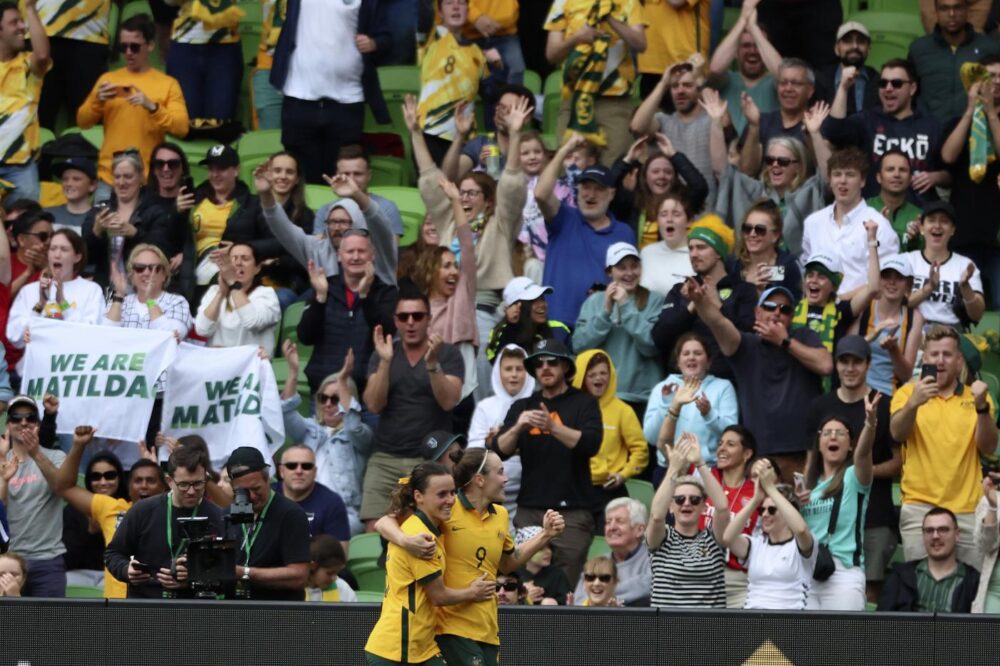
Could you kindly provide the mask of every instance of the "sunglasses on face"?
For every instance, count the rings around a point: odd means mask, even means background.
[[[790,164],[799,162],[795,159],[786,157],[769,156],[765,156],[764,161],[767,166],[772,166],[776,164],[781,167],[788,167]]]
[[[743,224],[742,227],[742,232],[746,235],[752,235],[763,236],[767,234],[769,230],[766,225],[759,225]]]
[[[781,314],[791,316],[794,312],[794,308],[788,304],[780,304],[770,301],[766,301],[759,306],[766,312],[773,312],[777,311]]]
[[[604,583],[609,583],[612,579],[612,575],[608,574],[594,574],[584,573],[584,580],[587,582],[593,582],[597,580]]]
[[[119,45],[119,51],[122,53],[130,52],[133,53],[138,53],[141,49],[144,44],[140,43],[130,42],[121,42]]]
[[[160,273],[164,270],[161,264],[148,264],[132,263],[132,269],[134,273],[141,274],[146,272],[152,270],[153,273]]]
[[[772,516],[776,515],[777,511],[777,507],[772,505],[773,506],[764,507],[762,506],[757,509],[758,514],[762,516],[766,514]]]
[[[300,465],[303,471],[310,471],[315,468],[315,463],[309,462],[289,462],[281,464],[287,469],[294,471],[299,469]]]
[[[879,89],[885,89],[891,86],[894,89],[899,90],[906,84],[910,81],[896,78],[894,79],[889,79],[881,78],[879,81]]]
[[[152,167],[155,169],[162,169],[165,167],[170,170],[176,170],[182,167],[182,161],[179,159],[152,159]]]
[[[88,481],[95,482],[102,480],[111,481],[118,479],[118,472],[115,470],[111,470],[103,472],[91,471],[87,476]]]
[[[673,495],[673,502],[682,507],[686,502],[692,506],[698,506],[703,502],[703,497],[699,495]]]
[[[410,321],[419,322],[423,321],[427,316],[428,312],[399,312],[395,314],[396,320],[400,322],[406,322]]]
[[[330,403],[334,404],[338,404],[340,399],[338,395],[319,394],[317,397],[318,402],[321,404],[326,404]]]
[[[27,232],[22,235],[32,236],[38,239],[42,243],[47,243],[54,234],[52,232],[44,231],[41,232]]]
[[[37,415],[32,413],[25,414],[10,414],[7,418],[8,423],[18,424],[25,423],[37,423],[39,419]]]
[[[497,581],[496,586],[496,591],[498,592],[502,590],[510,592],[518,591],[519,585],[516,581],[507,581],[502,583]]]

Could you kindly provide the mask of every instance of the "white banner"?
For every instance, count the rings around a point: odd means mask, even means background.
[[[270,362],[259,358],[257,346],[246,346],[222,348],[207,348],[182,342],[178,347],[176,359],[168,370],[163,411],[162,431],[174,438],[197,433],[208,445],[213,467],[220,470],[234,448],[251,445],[261,451],[267,460],[284,442],[284,426],[278,389]]]
[[[83,324],[38,318],[30,327],[31,341],[26,348],[22,392],[40,401],[45,393],[51,393],[60,399],[57,427],[59,433],[72,433],[77,425],[93,425],[99,437],[135,441],[145,438],[156,394],[155,382],[172,362],[177,352],[177,345],[171,332],[164,331]]]

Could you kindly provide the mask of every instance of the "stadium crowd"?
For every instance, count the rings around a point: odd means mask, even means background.
[[[927,33],[912,40],[907,55],[870,63],[874,32],[832,0],[557,0],[519,7],[517,0],[264,0],[260,41],[250,79],[255,129],[280,129],[282,149],[248,168],[237,142],[220,142],[195,156],[178,139],[234,126],[243,75],[240,3],[150,0],[150,10],[112,24],[109,0],[0,2],[0,178],[6,234],[0,234],[0,320],[5,350],[0,386],[7,422],[0,449],[0,596],[64,596],[68,586],[99,588],[106,597],[189,598],[186,519],[196,517],[238,544],[233,595],[253,599],[353,602],[374,568],[384,606],[365,651],[373,663],[497,663],[497,604],[1000,613],[996,386],[983,366],[998,344],[972,330],[1000,306],[1000,1],[922,0]],[[214,470],[203,438],[164,435],[155,411],[145,440],[125,456],[103,449],[92,423],[60,423],[58,396],[22,394],[23,355],[41,318],[163,331],[213,348],[252,345],[289,368],[279,389],[287,439],[273,461],[237,442],[223,468]],[[416,228],[392,198],[374,191],[368,114],[398,131],[427,215]],[[68,118],[81,129],[103,125],[101,145],[42,164],[42,133]],[[387,104],[377,67],[419,61],[420,93]],[[550,105],[525,84],[529,71],[558,71],[559,95],[548,134],[535,130]],[[376,531],[388,557],[362,566],[353,548]],[[244,525],[227,519],[233,499],[246,492],[254,517]],[[326,183],[330,194],[316,212],[307,205],[306,187]],[[721,31],[721,5],[731,6],[729,32]],[[121,66],[107,71],[112,46]]]

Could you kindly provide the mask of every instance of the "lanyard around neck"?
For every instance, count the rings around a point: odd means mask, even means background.
[[[258,519],[253,522],[252,529],[252,534],[246,525],[242,525],[242,529],[244,537],[243,546],[245,554],[244,564],[249,565],[250,555],[254,544],[260,532],[258,528],[258,523],[262,524],[274,498],[276,493],[272,490],[268,499]]]
[[[172,558],[176,558],[179,552],[183,547],[183,539],[176,552],[173,546],[173,505],[172,500],[174,491],[170,491],[167,496],[167,522],[166,531],[168,547]],[[200,501],[199,505],[194,508],[191,517],[196,517],[200,506]]]

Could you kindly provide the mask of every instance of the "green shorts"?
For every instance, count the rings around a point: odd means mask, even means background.
[[[435,656],[430,659],[418,664],[415,662],[402,662],[394,661],[380,657],[366,651],[365,654],[367,666],[448,666],[446,662],[440,654]]]
[[[419,457],[399,457],[381,452],[375,452],[368,461],[363,484],[363,495],[360,510],[360,517],[362,521],[375,520],[386,514],[389,504],[390,495],[397,485],[401,477],[409,476],[414,467],[425,460]]]
[[[437,635],[436,640],[449,666],[499,666],[498,656],[499,652],[499,646],[480,642],[470,639],[453,635]]]

